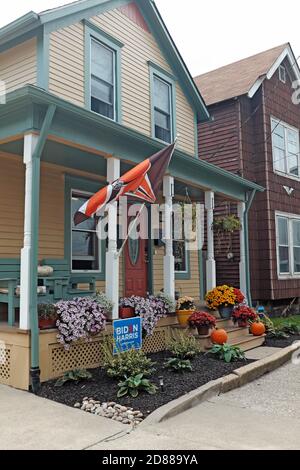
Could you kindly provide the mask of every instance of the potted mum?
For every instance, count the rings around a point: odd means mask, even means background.
[[[237,288],[233,288],[234,292],[234,294],[236,297],[236,303],[235,301],[236,305],[238,305],[243,304],[245,301],[245,296],[241,290]]]
[[[236,304],[236,296],[234,292],[234,288],[227,285],[222,285],[224,286],[219,286],[213,289],[207,293],[205,299],[208,307],[212,310],[218,310],[222,319],[230,319],[231,315],[232,315],[233,309]]]
[[[57,313],[57,309],[55,305],[50,303],[46,303],[44,304],[39,304],[38,307],[38,317],[39,329],[43,330],[45,329],[49,329],[56,328],[56,322],[58,317]]]
[[[176,307],[176,313],[178,321],[178,322],[182,327],[186,327],[188,325],[188,321],[189,317],[193,314],[195,310],[195,306],[194,299],[190,297],[186,296],[185,296],[178,299]]]
[[[257,318],[257,316],[255,312],[250,307],[244,306],[240,306],[236,308],[235,308],[232,314],[232,318],[233,322],[238,324],[239,327],[247,327],[249,323],[254,322]]]
[[[188,321],[189,325],[191,328],[195,328],[198,330],[198,334],[202,336],[207,335],[209,334],[209,330],[216,327],[216,318],[207,312],[196,311],[189,317]]]

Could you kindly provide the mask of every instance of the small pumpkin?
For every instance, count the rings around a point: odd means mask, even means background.
[[[223,329],[215,329],[211,334],[211,339],[212,343],[216,344],[223,345],[228,342],[228,336],[227,332]]]
[[[261,322],[255,322],[251,324],[250,329],[251,334],[255,336],[262,336],[266,331],[265,325]]]

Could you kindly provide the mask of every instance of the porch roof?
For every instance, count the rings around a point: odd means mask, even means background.
[[[152,138],[71,103],[32,85],[28,85],[7,95],[6,104],[0,105],[0,151],[23,155],[23,135],[30,132],[39,133],[47,110],[49,105],[56,105],[56,110],[42,158],[43,160],[84,170],[98,172],[105,163],[104,158],[115,156],[119,158],[124,166],[138,163],[148,156],[163,148],[164,144]],[[264,191],[263,187],[177,149],[172,160],[169,171],[177,180],[205,190],[211,190],[227,197],[239,200],[245,200],[248,191]]]

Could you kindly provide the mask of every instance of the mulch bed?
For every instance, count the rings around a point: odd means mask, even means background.
[[[292,335],[288,338],[278,338],[266,337],[266,342],[265,340],[264,346],[273,347],[284,348],[291,345],[292,344],[296,341],[300,341],[300,335]]]
[[[165,368],[163,364],[169,356],[166,352],[162,352],[148,356],[156,363],[156,371],[151,378],[152,382],[159,386],[159,377],[162,376],[164,380],[165,388],[163,392],[159,390],[155,395],[141,394],[136,398],[124,397],[117,400],[117,381],[108,377],[101,367],[90,371],[93,377],[92,380],[75,384],[66,384],[62,387],[54,387],[55,381],[50,381],[42,385],[40,396],[68,405],[73,407],[76,402],[81,402],[85,396],[102,402],[115,401],[122,405],[139,410],[146,416],[159,407],[211,381],[231,373],[232,371],[253,361],[248,360],[235,362],[227,364],[207,355],[201,354],[192,361],[193,372],[177,373]]]

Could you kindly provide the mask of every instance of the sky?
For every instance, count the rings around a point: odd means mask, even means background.
[[[174,40],[193,76],[198,75],[235,61],[290,41],[296,57],[300,56],[300,39],[299,28],[300,6],[300,0],[238,0],[157,0],[155,1]],[[38,12],[68,3],[67,0],[11,0],[1,10],[0,27],[31,10]]]

